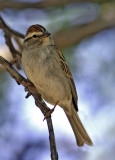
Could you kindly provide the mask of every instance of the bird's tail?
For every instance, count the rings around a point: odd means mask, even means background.
[[[88,135],[79,117],[76,111],[72,105],[72,115],[70,115],[66,114],[66,115],[70,123],[73,130],[74,134],[76,138],[77,145],[79,146],[83,146],[84,144],[85,143],[91,146],[93,145],[92,141]],[[66,111],[64,112],[66,113]]]

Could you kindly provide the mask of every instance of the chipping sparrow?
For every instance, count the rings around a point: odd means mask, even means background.
[[[31,25],[27,31],[24,41],[24,47],[22,55],[22,65],[26,75],[27,75],[28,79],[32,82],[41,94],[42,98],[52,105],[56,105],[58,102],[58,105],[62,107],[70,123],[74,133],[78,146],[83,146],[84,144],[85,143],[89,145],[93,145],[92,141],[91,140],[83,126],[81,122],[77,112],[78,110],[77,101],[78,99],[75,86],[71,72],[68,66],[62,53],[56,46],[50,35],[43,26],[39,25]]]

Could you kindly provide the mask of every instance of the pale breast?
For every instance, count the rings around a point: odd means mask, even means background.
[[[52,104],[54,104],[58,101],[59,101],[63,100],[67,93],[68,95],[69,90],[68,86],[67,81],[62,73],[61,69],[55,58],[51,55],[50,54],[50,50],[47,48],[45,48],[41,50],[40,49],[33,52],[31,49],[31,52],[28,54],[27,52],[23,52],[22,60],[22,64],[25,72],[28,78],[34,84],[41,94],[44,99],[48,102]]]

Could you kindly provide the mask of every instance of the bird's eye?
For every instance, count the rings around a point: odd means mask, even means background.
[[[38,37],[36,36],[38,35],[33,35],[34,38]]]

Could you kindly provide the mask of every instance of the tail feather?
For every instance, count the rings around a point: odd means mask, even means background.
[[[78,128],[77,130],[76,125],[73,119],[71,118],[69,117],[71,116],[67,116],[68,119],[70,123],[76,138],[77,145],[79,146],[83,146],[84,144],[84,142],[82,138],[79,133]]]
[[[76,138],[77,144],[79,146],[83,146],[84,144],[85,143],[91,146],[93,145],[93,144],[84,127],[75,109],[74,108],[73,106],[72,109],[72,115],[70,115],[66,114],[66,115],[70,123],[73,130],[74,134]],[[66,113],[66,111],[64,112]]]

